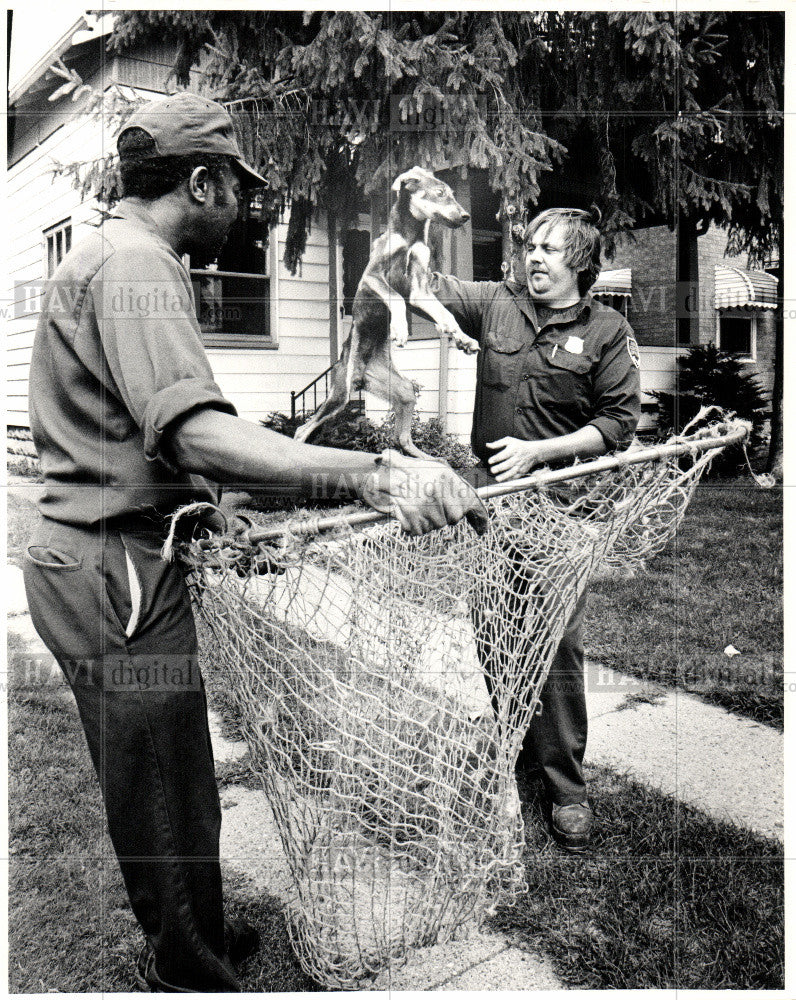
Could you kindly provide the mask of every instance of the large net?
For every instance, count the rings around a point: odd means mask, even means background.
[[[602,568],[633,570],[672,538],[700,475],[719,449],[745,435],[744,426],[727,421],[698,436],[533,477],[531,482],[487,489],[489,529],[480,537],[465,523],[416,538],[403,534],[394,522],[352,523],[370,518],[292,519],[238,536],[218,535],[179,544],[197,606],[215,637],[214,659],[225,674],[256,772],[272,807],[294,886],[286,911],[293,945],[303,968],[318,982],[335,988],[360,985],[417,947],[444,940],[465,923],[479,920],[522,888],[523,829],[513,769],[553,656],[591,574]]]

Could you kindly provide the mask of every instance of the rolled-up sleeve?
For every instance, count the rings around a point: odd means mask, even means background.
[[[212,379],[194,378],[184,378],[172,385],[158,391],[150,400],[145,409],[142,424],[145,454],[150,460],[160,457],[160,444],[162,436],[174,421],[184,418],[196,410],[209,407],[236,415],[236,411],[232,403],[225,399],[216,383]]]
[[[164,247],[147,248],[145,255],[138,248],[116,251],[106,260],[89,287],[92,296],[106,362],[112,377],[112,386],[142,432],[146,457],[151,460],[162,457],[160,450],[163,436],[174,422],[201,408],[210,407],[235,415],[236,411],[215,381],[201,339],[189,276],[176,258]]]
[[[629,446],[635,433],[641,414],[640,389],[640,375],[638,361],[638,348],[630,325],[623,324],[611,342],[607,345],[597,366],[593,384],[595,400],[595,413],[589,424],[598,428],[610,452]]]

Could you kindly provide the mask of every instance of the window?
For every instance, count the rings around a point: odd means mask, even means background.
[[[46,277],[50,278],[71,248],[71,218],[60,222],[44,231],[45,271]]]
[[[269,257],[269,236],[267,224],[264,220],[262,192],[255,192],[231,228],[224,247],[215,262],[204,268],[190,268],[193,283],[197,316],[206,346],[268,346],[274,344],[271,327]]]
[[[501,281],[504,277],[502,267],[503,257],[502,234],[501,230],[473,229],[472,234],[473,281]]]
[[[501,208],[501,196],[489,185],[487,171],[478,169],[469,172],[471,225],[472,229],[472,280],[477,281],[501,281],[505,278],[502,269],[503,257],[503,237],[502,224],[498,218]],[[467,273],[458,275],[467,279]]]
[[[717,346],[722,352],[749,360],[756,360],[756,317],[752,314],[735,314],[721,312],[719,316]]]

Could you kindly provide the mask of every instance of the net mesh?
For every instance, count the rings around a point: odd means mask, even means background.
[[[592,573],[602,570],[634,570],[673,536],[700,475],[734,425],[724,423],[705,441],[681,441],[668,459],[634,461],[630,452],[610,470],[589,476],[573,467],[566,482],[489,499],[489,529],[479,537],[464,523],[417,538],[406,536],[392,521],[315,533],[293,519],[263,541],[219,535],[179,544],[197,607],[215,637],[213,663],[223,672],[249,748],[251,765],[268,796],[294,885],[286,909],[292,942],[302,966],[318,983],[333,987],[354,987],[401,959],[413,948],[445,940],[461,925],[482,918],[522,889],[523,828],[513,768],[556,648]]]

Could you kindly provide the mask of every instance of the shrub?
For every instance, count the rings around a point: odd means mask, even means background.
[[[393,444],[394,417],[391,413],[381,424],[375,424],[363,416],[344,412],[340,417],[323,425],[312,438],[313,444],[350,450],[379,453]],[[415,416],[412,427],[412,439],[421,450],[445,460],[454,469],[460,471],[475,465],[476,461],[468,445],[459,441],[455,436],[444,431],[438,417],[424,421]],[[264,426],[290,436],[303,421],[275,411],[261,421]]]
[[[702,406],[714,405],[752,423],[752,436],[748,448],[751,453],[765,441],[765,426],[770,413],[769,404],[764,391],[755,374],[748,371],[745,365],[735,357],[723,353],[713,345],[703,345],[691,348],[687,354],[678,358],[677,391],[673,393],[662,391],[650,392],[658,404],[658,428],[662,437],[681,432],[697,414]],[[746,466],[743,445],[726,449],[714,462],[712,470],[714,475],[727,475],[735,473]]]

